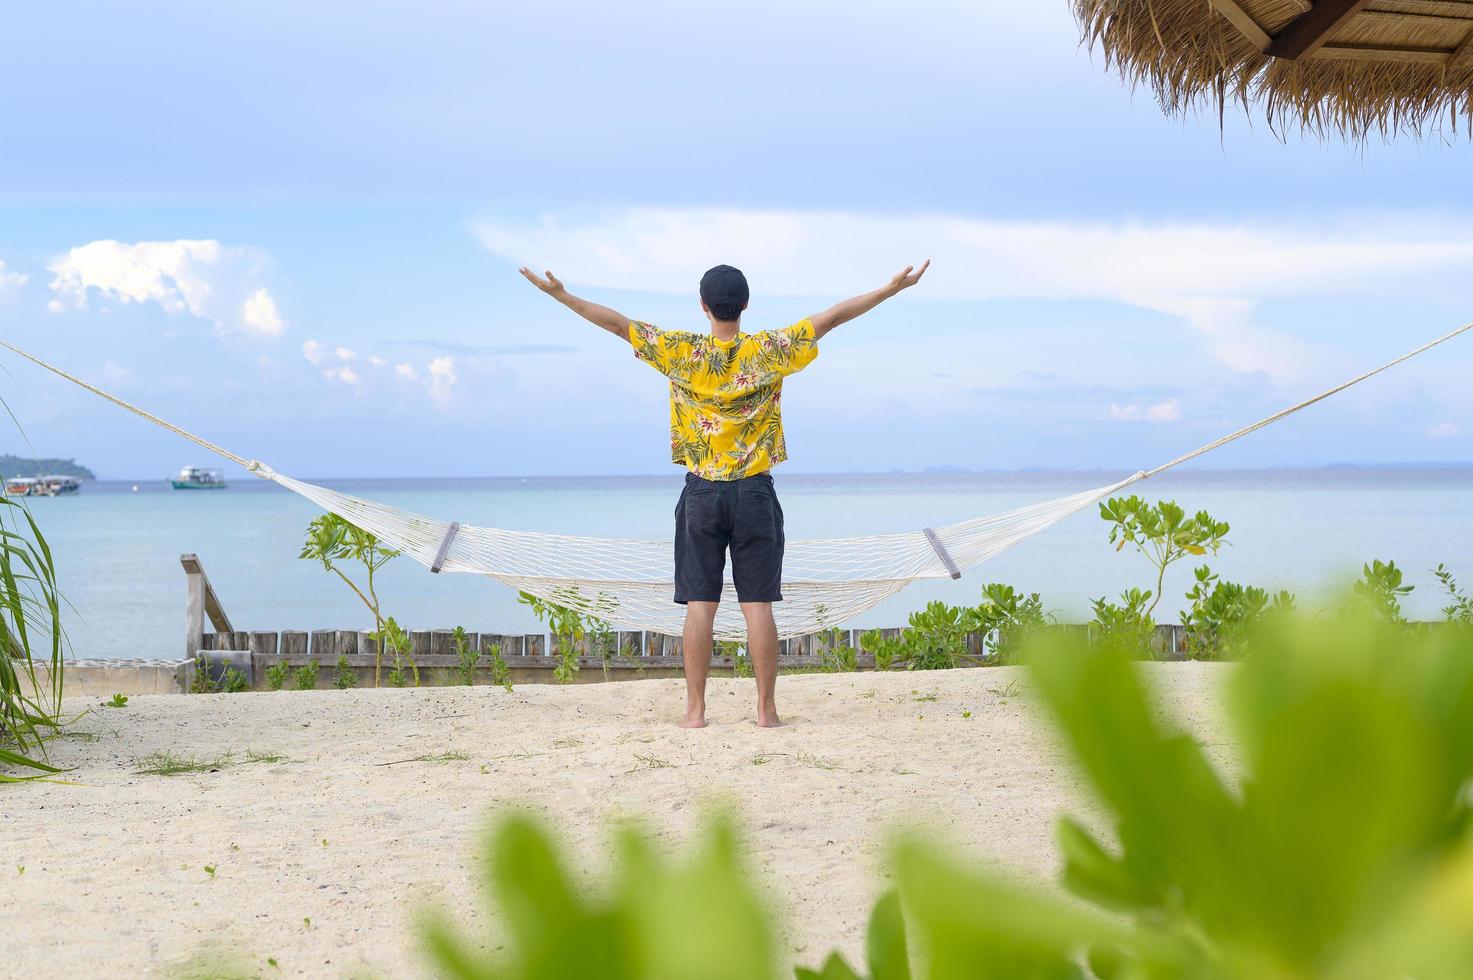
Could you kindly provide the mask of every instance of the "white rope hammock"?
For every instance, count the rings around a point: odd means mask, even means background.
[[[56,374],[307,499],[363,529],[435,572],[485,574],[521,591],[594,615],[619,628],[679,635],[684,609],[673,603],[673,553],[669,542],[581,537],[471,526],[427,517],[290,478],[255,460],[248,460],[138,408],[2,340],[0,345]],[[1011,511],[936,528],[876,536],[792,541],[787,544],[782,578],[784,601],[774,606],[779,635],[789,637],[844,623],[919,579],[952,577],[1135,483],[1155,475],[1266,426],[1472,329],[1472,322],[1376,368],[1157,467],[1112,484]],[[744,640],[746,629],[729,579],[715,624],[718,639]]]

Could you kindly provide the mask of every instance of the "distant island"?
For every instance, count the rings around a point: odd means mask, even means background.
[[[49,475],[62,475],[82,479],[96,479],[95,475],[90,469],[77,463],[72,459],[40,458],[27,458],[9,454],[0,454],[0,475],[7,477],[35,477]]]

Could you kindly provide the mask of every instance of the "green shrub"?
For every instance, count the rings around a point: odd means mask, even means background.
[[[1152,505],[1136,495],[1112,498],[1100,504],[1100,517],[1110,524],[1109,539],[1120,550],[1130,543],[1158,571],[1154,591],[1143,593],[1148,597],[1154,596],[1144,613],[1148,620],[1163,593],[1166,571],[1174,563],[1189,556],[1214,555],[1225,542],[1230,528],[1229,523],[1217,521],[1203,510],[1190,517],[1173,501],[1162,501]]]
[[[584,611],[583,606],[595,611],[610,612],[616,607],[616,599],[601,594],[590,599],[584,596],[576,585],[554,591],[557,601],[546,600],[525,592],[519,593],[518,602],[529,607],[540,623],[546,623],[555,639],[559,660],[552,673],[559,683],[569,683],[580,669],[578,662],[579,648],[586,637],[595,655],[603,656],[606,675],[608,658],[613,654],[614,638],[612,627],[592,611]]]
[[[352,524],[335,514],[325,514],[310,522],[299,559],[318,561],[326,571],[332,572],[358,597],[373,616],[375,636],[380,636],[384,629],[384,619],[375,585],[376,574],[401,552],[382,545],[375,535]],[[365,584],[362,589],[342,570],[341,562],[356,561],[365,571]],[[376,648],[374,686],[380,683],[380,666],[383,644],[381,640]],[[416,667],[415,677],[417,686],[418,676]]]
[[[1363,566],[1362,578],[1353,584],[1352,608],[1367,611],[1374,616],[1387,622],[1399,625],[1406,625],[1399,600],[1414,591],[1414,586],[1403,583],[1403,573],[1393,561],[1383,562],[1377,559]]]
[[[452,633],[451,642],[457,656],[456,670],[460,677],[463,684],[470,686],[474,685],[475,671],[481,655],[479,650],[473,648],[463,627],[457,626]]]
[[[490,646],[487,656],[487,667],[491,682],[502,687],[509,692],[513,690],[513,684],[511,680],[510,668],[503,656],[499,643]]]
[[[975,611],[975,621],[971,624],[976,631],[984,634],[993,660],[1001,664],[1014,663],[1040,627],[1050,622],[1050,617],[1045,614],[1039,593],[1024,594],[1003,583],[990,583],[983,586],[981,602]]]
[[[333,686],[341,691],[355,687],[357,682],[357,673],[351,665],[345,653],[340,653],[335,665]]]
[[[1296,600],[1290,592],[1282,591],[1271,596],[1263,589],[1223,581],[1205,565],[1195,569],[1195,586],[1186,595],[1192,606],[1182,615],[1188,655],[1195,659],[1215,659],[1242,655],[1246,643],[1260,620],[1267,614],[1285,615],[1294,611]]]
[[[278,660],[266,669],[266,678],[269,690],[278,691],[284,687],[292,675],[292,669],[285,660]]]
[[[393,666],[389,676],[390,682],[394,687],[404,687],[408,681],[403,669],[407,662],[413,673],[414,686],[419,687],[420,678],[417,663],[413,657],[411,637],[397,622],[391,615],[384,620],[381,627],[374,635],[377,650],[376,665],[381,662],[383,653],[390,653],[393,657]]]
[[[775,976],[774,938],[763,902],[739,859],[735,834],[728,820],[711,822],[697,851],[685,862],[671,863],[648,836],[628,828],[619,835],[612,881],[603,894],[587,894],[546,832],[532,819],[518,814],[503,821],[488,842],[483,867],[488,889],[499,907],[497,941],[467,938],[448,923],[446,913],[426,913],[419,924],[423,947],[436,975],[457,978],[623,978],[662,977],[721,980]]]
[[[1461,590],[1452,574],[1442,563],[1433,572],[1449,596],[1450,604],[1441,610],[1447,622],[1473,626],[1473,599]]]
[[[314,690],[317,686],[319,667],[318,662],[314,659],[309,659],[306,664],[296,669],[293,676],[294,687],[300,691]]]
[[[1153,642],[1155,626],[1147,606],[1152,596],[1152,592],[1131,588],[1122,592],[1119,604],[1111,603],[1104,596],[1092,602],[1094,618],[1090,625],[1095,638],[1103,644],[1132,651],[1136,656],[1148,658],[1153,656]]]

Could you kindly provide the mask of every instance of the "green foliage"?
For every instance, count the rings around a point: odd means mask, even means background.
[[[967,649],[967,635],[980,627],[977,611],[950,606],[940,601],[932,601],[922,610],[915,612],[909,617],[908,628],[898,636],[887,637],[877,630],[869,630],[860,638],[864,648],[875,655],[877,669],[886,670],[902,667],[913,670],[946,669],[957,667],[970,656]]]
[[[511,679],[510,668],[503,656],[499,644],[490,645],[489,650],[486,654],[488,663],[487,667],[491,682],[502,687],[509,692],[513,690],[513,684]]]
[[[873,980],[910,980],[911,975],[905,933],[905,927],[899,893],[892,889],[877,901],[872,911],[867,932],[868,976]],[[862,980],[838,953],[831,953],[821,969],[817,971],[801,967],[796,968],[796,980]]]
[[[224,693],[239,693],[249,689],[249,684],[244,673],[233,666],[227,666],[218,677],[212,677],[209,659],[202,655],[196,657],[190,685],[190,693],[199,694]]]
[[[1112,820],[1114,838],[1104,843],[1070,819],[1059,827],[1068,889],[1104,911],[1098,916],[991,878],[994,902],[974,894],[970,908],[1009,915],[1033,903],[1026,929],[988,941],[993,953],[1018,954],[1026,943],[1049,954],[1060,969],[1086,946],[1099,975],[1137,977],[1462,976],[1473,966],[1473,907],[1462,897],[1473,883],[1473,841],[1467,785],[1473,773],[1473,632],[1425,636],[1363,619],[1278,625],[1257,639],[1253,655],[1229,678],[1228,707],[1241,751],[1238,786],[1231,787],[1189,736],[1164,724],[1124,649],[1107,645],[1057,648],[1035,659],[1033,676],[1041,697]],[[913,893],[902,860],[901,889],[909,903]],[[945,893],[928,881],[927,893]],[[1119,915],[1131,923],[1120,933]]]
[[[1402,613],[1400,600],[1414,590],[1414,586],[1403,584],[1403,571],[1396,566],[1394,561],[1383,562],[1377,559],[1363,566],[1362,578],[1353,584],[1353,608],[1367,611],[1376,617],[1389,623],[1405,625],[1406,621]]]
[[[1100,504],[1100,517],[1110,523],[1109,541],[1117,546],[1117,551],[1131,543],[1158,571],[1154,593],[1155,598],[1143,612],[1149,618],[1162,594],[1166,572],[1170,565],[1183,558],[1217,553],[1230,529],[1229,523],[1216,521],[1204,510],[1190,517],[1173,501],[1161,501],[1152,505],[1135,494],[1129,497],[1114,497]]]
[[[50,546],[24,502],[0,493],[0,765],[21,767],[33,771],[27,776],[0,775],[0,785],[58,772],[43,759],[45,735],[61,727],[58,718],[63,688],[65,639],[60,612],[62,601]],[[37,671],[38,662],[46,666],[47,679],[43,681]]]
[[[1024,594],[1003,583],[990,583],[983,586],[981,601],[975,611],[974,628],[987,639],[994,662],[1001,664],[1014,663],[1039,628],[1050,622],[1050,617],[1044,612],[1040,593]]]
[[[266,669],[266,678],[269,690],[274,691],[280,691],[292,677],[292,669],[285,660],[279,660]]]
[[[1446,620],[1451,623],[1466,625],[1473,625],[1473,599],[1461,590],[1454,576],[1443,564],[1439,564],[1433,572],[1449,596],[1450,604],[1441,610]]]
[[[218,690],[223,693],[239,693],[249,690],[249,682],[244,672],[233,666],[227,666],[218,684]]]
[[[426,913],[419,924],[423,947],[436,975],[462,980],[530,978],[618,978],[679,977],[688,980],[738,980],[775,977],[774,937],[766,915],[767,904],[756,892],[738,854],[735,831],[725,818],[710,823],[699,847],[687,860],[673,864],[662,855],[665,849],[637,830],[626,829],[618,836],[614,872],[604,894],[588,895],[569,871],[568,861],[535,821],[520,815],[504,819],[488,842],[484,870],[488,891],[499,908],[487,920],[499,923],[506,938],[505,952],[490,952],[497,944],[464,936],[442,913]]]
[[[413,676],[414,686],[419,687],[420,678],[417,663],[413,658],[411,637],[397,622],[392,615],[385,620],[373,635],[376,651],[376,685],[379,666],[386,651],[393,656],[393,667],[390,673],[390,683],[396,687],[404,687],[408,681],[403,668],[406,663],[410,666]]]
[[[743,645],[737,641],[722,640],[715,643],[715,649],[717,654],[731,657],[733,665],[732,676],[736,678],[744,678],[753,676],[750,660]]]
[[[309,659],[306,664],[296,669],[293,674],[293,682],[296,689],[300,691],[314,690],[317,686],[319,667],[318,662],[314,659]]]
[[[1097,640],[1109,646],[1132,651],[1136,656],[1151,657],[1155,626],[1147,606],[1152,596],[1152,592],[1131,588],[1121,593],[1119,604],[1111,603],[1104,597],[1092,601],[1094,619],[1090,625]]]
[[[357,673],[351,665],[345,653],[340,653],[335,665],[333,686],[340,690],[346,690],[355,687],[357,683]]]
[[[481,656],[480,651],[473,648],[463,627],[458,626],[452,631],[451,642],[457,656],[456,670],[464,684],[468,686],[474,685],[475,671]]]
[[[369,610],[373,617],[376,636],[383,631],[383,616],[375,585],[375,576],[388,562],[399,555],[399,551],[383,546],[375,536],[334,514],[325,514],[310,522],[299,559],[319,561],[322,567],[342,580]],[[341,567],[344,562],[357,562],[365,571],[365,586],[361,589]],[[377,648],[374,683],[378,686],[380,679],[381,654],[383,647],[381,642]],[[415,677],[418,686],[418,674],[416,666]]]
[[[1192,606],[1182,616],[1189,656],[1195,659],[1215,659],[1240,656],[1255,627],[1266,614],[1284,615],[1294,611],[1297,602],[1291,593],[1282,590],[1271,597],[1264,589],[1223,581],[1204,564],[1195,570],[1195,585],[1186,595]]]
[[[115,693],[109,701],[103,702],[104,706],[115,708],[125,708],[129,701],[129,697],[120,693]]]
[[[581,644],[587,637],[590,649],[606,660],[612,655],[614,635],[610,624],[594,613],[613,611],[617,601],[605,595],[586,598],[576,586],[555,590],[556,601],[546,600],[526,592],[519,593],[518,602],[529,607],[540,623],[545,623],[555,638],[559,660],[552,673],[559,683],[569,683],[580,669],[577,660]]]
[[[830,628],[819,633],[820,643],[818,649],[821,669],[828,672],[855,672],[858,668],[857,651],[845,638],[845,632],[837,628]]]

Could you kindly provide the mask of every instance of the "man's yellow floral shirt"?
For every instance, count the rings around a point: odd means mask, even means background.
[[[749,335],[740,332],[729,341],[720,341],[709,334],[661,330],[641,321],[630,322],[628,333],[636,357],[656,368],[670,380],[670,424],[672,461],[709,480],[734,480],[766,471],[787,458],[781,420],[780,403],[783,378],[802,369],[816,358],[818,351],[813,324],[806,319],[786,328]]]

